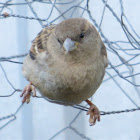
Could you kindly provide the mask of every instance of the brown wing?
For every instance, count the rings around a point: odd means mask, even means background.
[[[108,62],[106,49],[105,45],[102,43],[101,50],[101,54],[103,57],[104,63],[106,68],[108,66]]]
[[[50,25],[52,26],[46,27],[43,29],[42,30],[33,41],[32,46],[31,46],[29,54],[32,60],[35,60],[36,56],[40,53],[45,51],[47,47],[47,41],[50,35],[54,29],[55,25]]]

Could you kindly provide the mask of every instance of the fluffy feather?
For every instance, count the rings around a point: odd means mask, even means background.
[[[38,35],[33,42],[29,55],[25,59],[23,66],[23,75],[39,90],[42,95],[54,100],[59,100],[76,104],[78,104],[87,99],[91,97],[96,91],[100,85],[103,79],[105,73],[105,69],[108,65],[107,56],[106,50],[104,45],[100,38],[100,37],[93,25],[86,20],[82,18],[75,18],[73,19],[69,19],[64,21],[57,25],[44,28]],[[78,42],[78,48],[70,53],[66,53],[63,47],[63,43],[67,37],[68,37],[77,42]],[[80,33],[84,33],[84,38],[80,38]]]

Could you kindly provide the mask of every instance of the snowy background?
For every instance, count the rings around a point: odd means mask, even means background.
[[[58,140],[81,140],[85,139],[96,140],[140,140],[140,111],[136,111],[132,113],[125,113],[113,115],[109,115],[101,116],[101,121],[91,128],[88,122],[89,116],[87,116],[85,111],[78,112],[80,111],[71,107],[66,107],[48,102],[44,99],[32,98],[30,104],[24,104],[16,115],[16,119],[6,126],[1,127],[12,118],[0,120],[0,140],[51,140],[49,139]],[[56,0],[44,0],[44,2],[29,0],[8,0],[10,1],[0,0],[0,119],[5,116],[13,114],[21,104],[20,92],[15,92],[11,97],[1,97],[2,96],[11,94],[14,90],[11,85],[7,81],[4,71],[15,89],[23,89],[27,82],[22,75],[21,69],[22,65],[5,61],[3,61],[2,57],[8,57],[27,53],[31,45],[31,41],[35,38],[38,32],[42,29],[42,25],[49,23],[58,23],[66,18],[73,17],[77,17],[81,16],[87,19],[95,25],[86,11],[79,7],[68,10],[72,6],[79,4],[82,8],[87,8],[87,0]],[[101,32],[105,37],[104,39],[102,35],[103,42],[104,41],[108,51],[108,56],[109,60],[113,66],[122,65],[115,68],[124,76],[132,75],[140,72],[140,64],[139,66],[140,59],[139,55],[140,53],[140,45],[133,43],[134,48],[130,43],[119,21],[121,22],[121,14],[123,11],[129,22],[128,23],[124,16],[124,22],[131,34],[139,41],[140,29],[140,15],[139,17],[140,9],[140,1],[136,0],[110,0],[106,1],[102,0],[94,1],[89,1],[89,9],[93,18],[101,28]],[[122,78],[120,78],[116,72],[109,66],[106,72],[106,75],[102,84],[96,93],[93,97],[94,104],[102,111],[114,111],[140,107],[140,94],[139,90],[140,78],[139,74],[133,77],[127,78],[132,84]],[[105,38],[111,42],[121,41],[109,48],[109,44],[106,42]],[[25,17],[33,17],[35,18],[46,19],[46,21],[42,21],[27,19]],[[22,58],[10,59],[14,61],[23,62],[24,57],[20,57]],[[116,15],[112,14],[108,7],[105,7],[105,3],[109,5]],[[1,15],[6,12],[12,16],[5,18]],[[126,65],[122,64],[122,59],[125,63],[128,59],[133,59]],[[19,15],[24,17],[24,18],[13,17],[12,15]],[[117,56],[111,48],[118,52]],[[66,12],[64,11],[69,10],[62,16],[60,13]],[[59,15],[61,15],[61,18],[55,20]],[[7,5],[3,6],[7,1]],[[70,2],[70,4],[62,4]],[[131,85],[133,84],[138,85],[138,86]],[[55,7],[52,7],[54,3]],[[121,6],[123,3],[123,9]],[[86,105],[84,102],[82,105]],[[98,32],[99,28],[97,28]],[[120,42],[125,41],[127,42]]]

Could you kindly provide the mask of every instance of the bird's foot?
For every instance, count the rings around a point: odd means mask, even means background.
[[[97,119],[97,121],[100,121],[100,114],[99,110],[93,103],[88,100],[85,101],[90,105],[89,111],[88,109],[87,115],[91,114],[90,115],[89,121],[90,125],[91,126],[95,125]]]
[[[31,82],[26,86],[25,86],[24,90],[23,90],[21,95],[19,96],[22,97],[23,97],[22,103],[26,102],[28,104],[30,101],[31,92],[34,94],[32,94],[34,98],[36,96],[36,92],[35,88],[32,84]]]

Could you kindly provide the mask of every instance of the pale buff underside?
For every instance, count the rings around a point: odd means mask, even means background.
[[[72,102],[70,103],[78,104],[85,100],[89,98],[93,95],[100,85],[104,76],[105,68],[104,69],[104,64],[100,57],[93,63],[91,65],[87,64],[73,64],[69,65],[68,63],[56,61],[53,61],[47,65],[47,64],[44,65],[40,63],[40,64],[36,61],[30,59],[30,56],[27,56],[24,62],[23,67],[23,74],[29,81],[33,83],[34,86],[39,90],[42,95],[54,100],[58,100],[66,102]],[[45,56],[46,58],[46,54],[42,53],[38,59],[44,59]]]

